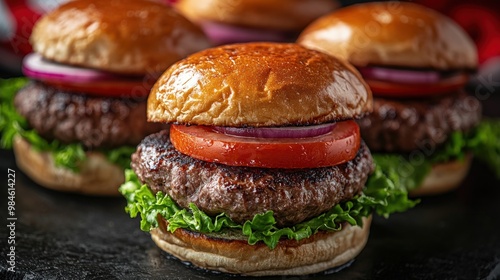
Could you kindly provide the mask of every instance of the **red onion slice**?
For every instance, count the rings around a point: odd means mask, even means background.
[[[287,41],[288,37],[284,33],[277,31],[255,29],[240,27],[232,26],[208,21],[202,23],[203,29],[207,35],[212,41],[213,43],[218,44],[235,43],[257,41]]]
[[[221,126],[213,127],[215,131],[229,135],[236,136],[246,137],[261,138],[305,138],[318,136],[323,135],[333,130],[336,124],[337,123],[327,123],[329,124],[316,125],[312,126],[290,127],[270,127],[254,128],[226,127],[219,127]]]
[[[365,79],[369,79],[382,80],[389,81],[397,83],[418,84],[430,84],[439,82],[441,76],[439,72],[435,71],[429,71],[407,70],[396,69],[376,67],[367,67],[361,68],[359,70]]]
[[[56,80],[62,82],[66,81],[74,83],[78,82],[84,83],[107,80],[123,80],[123,77],[96,70],[60,64],[44,60],[41,55],[36,53],[31,53],[26,56],[23,61],[23,73],[27,76],[35,79],[44,80]]]

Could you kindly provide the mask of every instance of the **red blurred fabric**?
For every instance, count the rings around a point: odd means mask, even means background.
[[[7,0],[3,2],[7,9],[0,11],[0,15],[1,17],[14,19],[13,30],[9,30],[10,36],[0,38],[0,40],[2,47],[19,56],[23,56],[31,51],[31,47],[29,43],[29,38],[34,24],[41,15],[41,11],[36,10],[29,2],[31,1],[19,0]]]
[[[489,59],[495,57],[500,57],[500,1],[496,0],[479,0],[473,1],[451,0],[418,0],[413,1],[436,10],[450,17],[463,27],[475,42],[478,49],[478,56],[480,64],[484,63]]]

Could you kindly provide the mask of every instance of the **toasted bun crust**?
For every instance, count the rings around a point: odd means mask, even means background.
[[[426,177],[421,186],[409,192],[410,196],[426,196],[442,194],[458,188],[467,175],[472,161],[472,155],[468,155],[464,160],[456,160],[433,165],[430,173]]]
[[[13,148],[17,164],[20,169],[33,180],[40,185],[54,190],[79,193],[88,195],[109,196],[119,196],[118,188],[124,181],[123,170],[117,166],[107,161],[104,155],[94,152],[86,154],[88,158],[78,174],[63,168],[59,168],[54,165],[53,158],[49,152],[41,152],[34,150],[28,142],[21,137],[17,136],[14,140]]]
[[[240,0],[236,1],[214,0],[206,0],[202,1],[192,0],[181,0],[176,2],[175,7],[184,15],[191,20],[197,22],[210,21],[248,27],[288,31],[300,31],[315,19],[335,9],[339,4],[331,0],[310,0],[306,1],[300,0]]]
[[[372,96],[370,90],[353,66],[323,53],[307,49],[295,44],[261,43],[248,43],[222,46],[197,53],[175,64],[166,71],[155,84],[149,97],[147,111],[149,121],[160,122],[171,122],[201,125],[234,126],[257,126],[306,125],[360,117],[372,110]]]
[[[162,72],[174,62],[179,60],[194,52],[209,47],[208,40],[200,29],[166,5],[154,1],[140,0],[112,0],[106,1],[76,0],[62,5],[50,13],[44,16],[35,24],[30,41],[34,50],[46,58],[58,62],[126,74],[141,74]]]
[[[291,240],[280,241],[275,249],[271,250],[264,244],[249,245],[245,239],[233,238],[229,239],[219,236],[210,236],[181,229],[177,229],[174,233],[167,232],[165,220],[160,219],[160,227],[151,231],[152,239],[161,249],[184,261],[188,261],[197,266],[211,270],[216,270],[229,273],[256,276],[279,275],[300,275],[316,273],[342,265],[356,257],[364,247],[368,239],[371,217],[363,219],[363,228],[346,224],[342,230],[337,232],[319,232],[307,239],[299,241]]]
[[[405,2],[379,2],[354,5],[338,10],[315,21],[303,31],[298,40],[300,44],[315,49],[346,59],[357,66],[373,65],[434,68],[440,70],[473,69],[477,67],[477,53],[474,43],[460,26],[447,17],[435,11],[416,4]]]

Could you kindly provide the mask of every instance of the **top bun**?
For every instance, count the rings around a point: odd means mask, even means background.
[[[221,0],[206,0],[202,1],[194,0],[180,0],[176,2],[175,7],[183,14],[191,20],[196,22],[211,21],[247,27],[260,28],[285,31],[300,31],[308,24],[318,17],[331,11],[338,6],[337,2],[330,0],[244,0],[233,1]]]
[[[351,65],[326,54],[294,44],[264,43],[248,43],[229,45],[205,50],[195,54],[171,66],[158,80],[150,93],[147,110],[148,120],[158,122],[172,122],[186,124],[226,126],[273,126],[308,125],[360,117],[372,110],[372,97],[371,92],[355,68]]]
[[[35,24],[31,38],[31,42],[34,50],[46,58],[61,63],[103,70],[117,73],[142,75],[147,73],[162,72],[173,63],[196,51],[209,47],[208,40],[200,29],[166,5],[157,2],[144,0],[112,0],[106,1],[76,0],[62,5],[50,13],[45,15]]]
[[[355,5],[340,9],[315,21],[303,31],[297,42],[307,47],[323,51],[348,60],[356,66],[376,65],[383,66],[394,66],[424,68],[431,68],[439,70],[475,69],[477,65],[477,52],[474,44],[462,28],[449,18],[435,11],[416,4],[405,2],[377,2]]]

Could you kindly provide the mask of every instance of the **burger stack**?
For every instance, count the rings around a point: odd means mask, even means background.
[[[180,0],[173,3],[174,7],[182,14],[192,21],[200,25],[214,44],[222,44],[242,42],[261,41],[292,42],[304,27],[318,17],[331,11],[339,5],[335,0],[239,0],[235,1],[215,0],[198,1],[194,0]]]
[[[131,170],[127,170],[126,183],[119,189],[128,201],[127,210],[132,217],[141,216],[141,229],[151,233],[153,239],[160,248],[182,260],[207,269],[246,275],[295,275],[315,273],[345,264],[355,257],[363,248],[367,240],[372,212],[385,216],[396,211],[403,211],[415,204],[407,199],[406,190],[397,188],[374,167],[370,152],[360,137],[359,128],[355,120],[372,111],[372,93],[354,67],[331,56],[293,44],[265,43],[248,43],[217,47],[199,52],[171,66],[157,81],[148,99],[147,114],[149,121],[170,124],[170,129],[145,137],[132,156]]]
[[[131,0],[117,1],[100,1],[78,0],[62,5],[39,20],[34,27],[30,42],[35,52],[26,57],[23,64],[23,73],[32,80],[15,96],[14,104],[18,112],[28,122],[28,127],[19,127],[13,144],[18,166],[36,182],[43,186],[54,189],[96,195],[118,195],[118,187],[123,181],[123,167],[128,166],[130,153],[143,137],[153,132],[161,130],[165,126],[146,122],[146,99],[153,82],[168,66],[189,54],[209,46],[208,41],[200,29],[166,5],[152,1]]]
[[[392,182],[374,162],[369,149],[361,137],[364,127],[361,119],[373,111],[372,92],[356,68],[349,63],[324,53],[295,44],[275,43],[244,43],[211,48],[202,31],[170,8],[155,1],[131,0],[92,1],[78,0],[63,5],[41,19],[34,28],[31,42],[36,53],[26,57],[23,72],[33,80],[16,95],[15,106],[33,130],[20,129],[13,143],[18,166],[38,183],[49,188],[88,194],[113,195],[124,180],[119,190],[127,201],[126,211],[133,217],[141,215],[141,229],[150,233],[158,247],[178,258],[202,268],[237,274],[261,276],[311,274],[341,266],[351,261],[362,251],[368,238],[373,213],[387,217],[391,213],[404,211],[416,204],[407,198],[407,191]],[[204,27],[216,44],[266,38],[270,40],[288,40],[313,19],[335,7],[334,1],[237,1],[233,3],[176,1],[175,8]],[[121,167],[116,163],[124,157],[126,162]],[[264,28],[272,31],[261,35]],[[150,91],[151,83],[158,79]]]
[[[399,177],[399,181],[415,195],[430,195],[443,193],[458,187],[467,174],[473,154],[487,161],[498,174],[500,164],[498,146],[495,141],[500,133],[488,122],[481,123],[481,105],[475,97],[465,92],[465,86],[478,65],[476,49],[472,40],[457,24],[447,17],[435,11],[416,4],[404,2],[375,2],[345,7],[316,20],[303,31],[298,40],[299,44],[342,58],[352,63],[361,73],[374,93],[374,108],[373,113],[359,121],[361,132],[370,149],[376,153],[375,160],[386,172]]]

